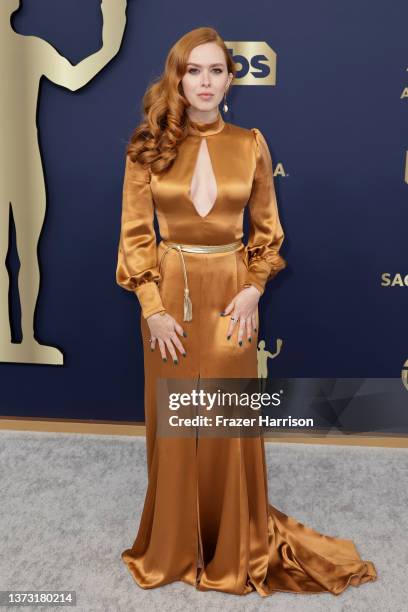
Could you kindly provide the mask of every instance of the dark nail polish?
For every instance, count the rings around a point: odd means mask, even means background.
[[[178,360],[177,359],[172,361],[174,361],[174,364],[178,365],[176,364],[178,364]]]
[[[257,328],[254,328],[254,331],[257,331]]]
[[[181,354],[183,355],[181,356],[186,357],[186,353],[185,352]]]
[[[242,346],[243,343],[241,339],[239,342],[240,347],[241,346]]]
[[[228,335],[227,338],[228,341],[231,337],[231,335]]]
[[[186,337],[187,337],[187,333],[185,332],[183,332],[183,336]]]
[[[150,350],[153,351],[154,350],[153,347],[150,347]]]
[[[167,362],[167,358],[163,358],[161,359],[165,362]]]
[[[221,311],[220,316],[225,316],[225,314],[226,313],[222,312]]]
[[[248,341],[251,342],[252,340],[252,338],[250,337],[248,337]]]

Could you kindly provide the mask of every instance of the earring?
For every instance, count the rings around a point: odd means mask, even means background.
[[[223,112],[226,113],[228,112],[228,108],[229,108],[226,102],[226,95],[227,91],[225,91],[224,97]]]

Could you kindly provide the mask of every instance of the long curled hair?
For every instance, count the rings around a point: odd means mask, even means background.
[[[153,80],[143,96],[142,103],[143,120],[132,134],[128,144],[126,153],[132,161],[139,161],[145,168],[149,167],[156,174],[160,174],[170,167],[177,155],[178,144],[188,135],[189,119],[186,110],[190,105],[183,92],[181,81],[187,69],[188,58],[192,49],[201,44],[214,41],[224,52],[228,72],[232,73],[234,80],[236,73],[235,65],[223,40],[215,29],[208,27],[200,27],[188,32],[175,43],[170,50],[166,59],[164,71],[157,79]]]

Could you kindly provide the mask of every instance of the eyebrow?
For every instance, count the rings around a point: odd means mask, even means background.
[[[188,61],[187,65],[198,66],[196,67],[201,67],[202,65],[200,64],[189,62]],[[223,63],[219,62],[219,63],[210,64],[210,67],[215,66],[223,66]]]

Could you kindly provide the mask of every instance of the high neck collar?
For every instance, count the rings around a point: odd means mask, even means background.
[[[193,135],[204,136],[209,136],[221,132],[225,125],[224,121],[219,110],[218,109],[218,114],[215,120],[209,123],[197,122],[189,119],[189,133]]]

